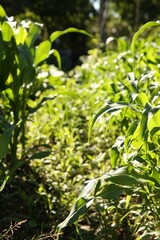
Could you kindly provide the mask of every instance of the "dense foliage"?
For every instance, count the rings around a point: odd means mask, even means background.
[[[61,66],[60,56],[57,51],[51,49],[51,43],[58,37],[70,32],[87,33],[83,31],[71,28],[61,32],[53,32],[48,40],[40,43],[38,38],[41,31],[41,25],[24,21],[19,26],[13,19],[7,18],[4,8],[0,8],[0,43],[0,64],[0,155],[1,163],[0,178],[1,182],[0,203],[4,210],[0,212],[0,239],[61,239],[101,239],[138,239],[159,239],[160,206],[159,155],[160,108],[159,101],[160,53],[159,22],[150,22],[145,25],[134,35],[132,43],[126,38],[107,38],[106,48],[103,53],[97,49],[91,50],[87,57],[82,58],[83,65],[77,67],[67,74],[59,70],[55,66],[47,64],[47,59],[53,53]]]
[[[148,21],[152,21],[160,18],[159,12],[160,4],[159,0],[154,0],[150,1],[144,0],[122,0],[69,0],[70,1],[62,0],[36,0],[32,1],[30,0],[26,1],[16,0],[16,5],[13,0],[1,0],[1,4],[6,10],[9,16],[14,16],[17,21],[27,20],[28,19],[37,22],[43,22],[43,33],[42,35],[43,39],[47,39],[53,31],[63,30],[69,27],[75,27],[91,33],[104,42],[106,41],[106,38],[112,35],[118,37],[126,35],[132,37],[133,33],[143,24]],[[80,63],[79,56],[87,54],[87,50],[95,47],[98,43],[82,35],[75,34],[65,35],[64,39],[59,39],[53,43],[52,43],[57,50],[61,51],[61,56],[63,64],[63,70],[68,71],[76,65]],[[95,8],[94,2],[96,2],[98,7]],[[53,58],[49,59],[53,64]]]

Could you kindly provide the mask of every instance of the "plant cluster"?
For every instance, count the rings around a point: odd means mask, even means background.
[[[160,44],[158,36],[159,22],[150,22],[145,25],[134,35],[131,47],[129,41],[123,37],[116,39],[111,37],[107,39],[105,52],[101,52],[98,48],[91,50],[87,57],[82,57],[82,65],[67,73],[59,70],[54,66],[47,63],[48,59],[53,53],[58,62],[59,67],[61,67],[60,55],[56,50],[52,50],[52,42],[62,35],[71,32],[87,34],[86,32],[72,28],[52,33],[49,40],[41,41],[41,25],[27,21],[23,21],[19,24],[12,18],[7,17],[4,9],[0,6],[0,83],[0,178],[1,184],[0,203],[4,210],[0,212],[0,239],[56,239],[59,234],[59,239],[101,239],[138,239],[159,239],[159,234],[160,211],[159,148],[160,114],[159,93]],[[147,34],[146,29],[153,29]],[[83,185],[80,194],[79,189]],[[69,215],[69,210],[73,206]]]
[[[81,221],[78,227],[78,219],[88,212],[93,203],[99,215],[99,229],[97,229],[97,239],[159,239],[160,207],[160,189],[159,140],[160,127],[159,80],[160,75],[159,70],[160,50],[158,41],[155,37],[154,31],[147,37],[147,41],[143,38],[139,40],[138,37],[147,29],[154,26],[158,27],[160,22],[149,22],[140,28],[140,30],[134,35],[130,50],[123,51],[113,58],[113,62],[110,62],[113,55],[103,57],[99,67],[103,69],[103,73],[108,75],[106,85],[108,85],[107,98],[105,102],[104,107],[99,110],[92,121],[91,130],[100,117],[105,114],[108,127],[113,131],[118,131],[118,135],[114,143],[110,149],[110,161],[112,169],[99,177],[89,180],[84,183],[80,194],[72,208],[68,217],[59,225],[59,230],[71,224],[76,223],[79,235],[81,235]],[[118,39],[118,45],[121,49],[127,46],[123,39]],[[107,50],[108,55],[110,50]]]

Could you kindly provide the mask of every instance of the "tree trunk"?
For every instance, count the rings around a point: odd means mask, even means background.
[[[100,40],[104,42],[105,42],[106,38],[106,33],[105,28],[106,24],[107,14],[109,2],[109,0],[100,0],[99,21],[99,26]]]
[[[135,18],[136,16],[135,21],[135,29],[133,30],[137,31],[138,28],[140,23],[140,12],[141,0],[136,0],[136,11]]]

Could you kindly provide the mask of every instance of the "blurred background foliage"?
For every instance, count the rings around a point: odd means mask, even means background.
[[[160,2],[156,0],[149,1],[145,0],[135,0],[131,1],[127,0],[70,0],[37,0],[33,1],[31,0],[26,1],[16,0],[16,5],[14,0],[1,0],[1,4],[6,10],[8,16],[14,16],[17,21],[24,19],[29,19],[35,21],[44,23],[42,39],[47,39],[52,32],[56,30],[63,30],[69,27],[76,27],[87,31],[97,37],[103,42],[105,42],[106,38],[112,35],[118,37],[126,35],[132,37],[133,33],[139,28],[139,26],[150,20],[157,20],[160,16]],[[69,70],[80,63],[79,57],[82,55],[86,55],[88,50],[100,44],[100,41],[95,41],[87,38],[86,36],[77,34],[70,34],[63,37],[63,39],[59,39],[54,43],[54,47],[58,49],[62,56],[63,70]]]
[[[51,33],[58,30],[63,30],[69,27],[76,27],[87,31],[95,36],[97,40],[75,33],[66,35],[54,42],[53,48],[57,48],[61,54],[63,70],[69,70],[79,63],[79,57],[88,53],[88,57],[81,57],[82,64],[67,72],[60,71],[52,65],[44,64],[42,69],[38,68],[42,86],[34,95],[29,96],[31,106],[40,102],[39,98],[51,97],[56,96],[52,101],[46,101],[42,108],[38,109],[27,121],[26,142],[27,154],[23,156],[25,161],[24,165],[18,168],[14,177],[7,184],[1,194],[0,205],[4,208],[0,213],[0,239],[55,239],[56,235],[51,238],[35,237],[53,229],[67,216],[72,204],[78,193],[81,185],[85,180],[97,177],[103,174],[110,168],[109,157],[111,147],[118,136],[123,134],[127,127],[125,118],[123,122],[123,129],[119,127],[121,121],[115,118],[107,130],[105,123],[106,119],[101,119],[93,129],[91,141],[88,143],[88,126],[93,116],[106,100],[111,101],[125,100],[125,82],[129,78],[128,73],[132,72],[132,58],[128,50],[130,45],[124,36],[131,38],[139,26],[148,20],[157,20],[159,16],[159,1],[144,1],[140,0],[126,1],[108,1],[70,0],[66,1],[50,0],[18,1],[8,0],[1,0],[2,5],[6,11],[8,16],[14,16],[16,21],[27,19],[43,23],[43,31],[40,42],[48,38]],[[151,78],[147,77],[148,70],[157,70],[160,56],[155,52],[159,50],[159,36],[155,30],[150,40],[142,39],[137,46],[141,49],[137,71],[138,79],[142,79]],[[113,219],[115,215],[113,210],[100,206],[104,213],[104,225],[107,223],[107,228],[120,239],[132,239],[127,236],[122,235],[133,233],[137,223],[141,223],[142,216],[140,212],[135,211],[136,218],[132,215],[127,227],[125,221],[119,226],[119,221],[125,214],[123,207],[115,202],[117,219]],[[96,215],[95,209],[91,209],[91,215],[80,225],[85,227],[82,231],[87,236],[82,239],[95,239],[95,234],[100,231],[99,224],[102,218]],[[93,48],[101,47],[109,36],[121,37],[109,43],[105,53]],[[78,239],[75,228],[70,227],[64,233],[64,239]],[[7,174],[11,158],[7,158],[1,172]],[[153,219],[148,220],[150,216],[145,208],[145,223],[154,224]],[[37,152],[44,152],[51,151],[50,156],[36,156]],[[158,82],[154,90],[159,97]],[[2,109],[6,107],[1,94]],[[147,75],[141,78],[140,73]],[[159,79],[159,75],[155,75],[155,79]],[[112,222],[116,224],[111,228]],[[106,214],[107,209],[111,214]],[[73,238],[68,236],[73,234]]]

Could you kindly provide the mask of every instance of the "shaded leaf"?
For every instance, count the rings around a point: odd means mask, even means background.
[[[41,26],[38,24],[34,23],[33,22],[30,26],[28,34],[26,38],[26,43],[29,48],[30,48],[34,47],[35,43],[35,42],[38,38],[40,33],[41,33]]]
[[[41,151],[43,152],[39,152],[34,154],[29,158],[30,160],[37,159],[41,159],[46,157],[50,155],[51,153],[51,151]]]
[[[123,188],[120,187],[116,185],[111,183],[112,184],[108,184],[103,187],[101,192],[97,194],[99,195],[96,196],[102,197],[104,199],[109,199],[109,200],[118,198],[123,192]]]
[[[8,152],[8,147],[10,140],[12,132],[15,127],[14,125],[12,126],[8,129],[3,132],[0,136],[0,159],[2,159]]]

